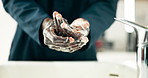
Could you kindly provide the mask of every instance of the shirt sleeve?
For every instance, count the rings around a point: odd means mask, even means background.
[[[35,0],[2,0],[4,8],[5,8],[6,12],[10,14],[16,21],[22,30],[27,33],[30,37],[40,45],[43,45],[43,41],[41,40],[42,36],[40,30],[41,24],[45,18],[50,17],[43,9],[43,8],[40,7]]]
[[[91,4],[88,9],[85,9],[87,10],[83,12],[80,17],[85,19],[89,21],[90,25],[90,32],[88,36],[89,40],[89,41],[86,46],[83,47],[82,50],[86,50],[87,49],[91,46],[94,45],[95,41],[98,39],[101,34],[102,33],[108,28],[109,28],[114,21],[115,15],[116,17],[116,12],[117,4],[118,0],[100,0],[96,1],[95,3],[95,1],[91,3]]]

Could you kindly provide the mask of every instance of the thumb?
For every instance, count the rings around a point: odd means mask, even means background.
[[[89,28],[90,25],[88,21],[82,18],[77,18],[79,19],[74,20],[71,24],[70,26],[76,28],[83,29],[83,30],[87,28]]]

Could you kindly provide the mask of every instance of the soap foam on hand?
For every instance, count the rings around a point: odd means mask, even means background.
[[[83,22],[78,26],[73,26],[76,25],[74,22],[70,25],[67,21],[67,20],[63,18],[61,14],[56,11],[54,12],[53,13],[53,19],[51,23],[48,23],[48,27],[47,25],[46,27],[43,31],[44,39],[44,44],[48,46],[51,49],[64,52],[68,52],[71,53],[80,49],[89,41],[86,34],[87,34],[90,32],[86,29],[89,29],[89,26],[85,26],[90,24],[87,23],[87,21],[83,21],[82,18],[79,18],[73,21],[78,22]]]

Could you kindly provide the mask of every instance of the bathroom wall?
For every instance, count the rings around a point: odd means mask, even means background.
[[[4,11],[1,1],[0,2],[0,61],[7,61],[8,57],[11,44],[12,40],[13,37],[15,32],[16,26],[16,22]]]

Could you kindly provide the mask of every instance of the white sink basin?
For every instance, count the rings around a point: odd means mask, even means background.
[[[108,63],[92,62],[7,62],[9,63],[1,64],[0,65],[0,78],[137,78],[137,70],[126,66],[124,65]]]

